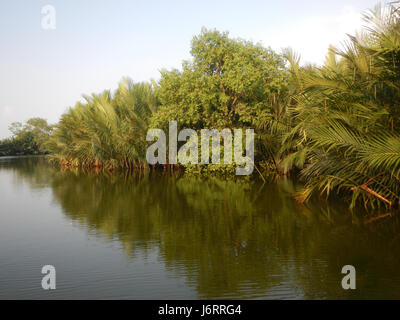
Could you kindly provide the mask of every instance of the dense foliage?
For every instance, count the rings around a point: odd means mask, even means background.
[[[145,139],[148,128],[166,129],[169,121],[176,120],[179,127],[199,130],[203,128],[256,128],[256,168],[263,179],[289,175],[296,176],[304,182],[304,190],[297,197],[302,202],[317,194],[338,194],[349,200],[352,206],[361,203],[368,207],[398,207],[400,202],[400,31],[399,3],[383,6],[364,14],[367,26],[360,34],[350,37],[343,49],[330,48],[324,66],[302,65],[298,56],[289,49],[279,55],[272,50],[240,39],[231,39],[227,33],[204,29],[192,42],[192,59],[183,63],[182,70],[162,70],[160,82],[135,84],[124,78],[115,93],[107,92],[90,96],[63,115],[47,146],[53,153],[52,157],[65,166],[142,169],[146,168],[145,154],[148,144]]]
[[[5,139],[0,141],[0,156],[36,155],[46,154],[48,153],[47,144],[52,131],[52,126],[48,124],[45,119],[37,118],[30,119],[24,124],[18,122],[12,123],[9,129],[13,135],[11,138]]]
[[[84,97],[87,103],[79,103],[62,116],[48,146],[53,152],[52,158],[58,161],[65,166],[101,167],[108,169],[125,168],[132,169],[145,167],[146,139],[150,115],[156,110],[157,105],[152,86],[148,84],[135,84],[127,79],[123,79],[114,95],[109,91]]]
[[[284,172],[300,169],[300,176],[307,185],[299,199],[303,201],[316,193],[328,194],[335,192],[350,196],[353,207],[360,199],[365,206],[399,206],[400,186],[400,25],[398,6],[393,5],[388,7],[378,7],[364,15],[368,26],[360,35],[351,37],[342,50],[331,48],[323,67],[319,68],[300,67],[298,61],[293,55],[289,55],[292,86],[295,88],[287,111],[287,120],[279,130],[282,146],[279,150],[280,163]]]
[[[287,88],[288,75],[283,58],[271,50],[239,39],[229,39],[228,34],[203,29],[201,34],[193,39],[191,53],[194,59],[183,63],[183,70],[162,71],[157,93],[160,101],[161,107],[152,120],[153,127],[162,128],[166,127],[170,119],[175,119],[181,127],[196,129],[209,128],[221,129],[239,127],[254,126],[256,120],[266,112],[270,113],[273,108],[279,103],[279,95]]]

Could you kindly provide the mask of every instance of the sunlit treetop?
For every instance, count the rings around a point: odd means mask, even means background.
[[[218,128],[237,126],[250,126],[262,111],[271,110],[274,102],[281,93],[286,90],[287,82],[287,73],[283,58],[271,50],[248,41],[229,38],[228,33],[203,29],[200,35],[193,38],[191,52],[193,59],[183,63],[183,71],[173,70],[169,71],[163,70],[157,93],[161,103],[161,108],[159,113],[155,115],[153,122],[155,126],[165,127],[169,120],[178,120],[178,125],[197,129],[209,127]]]

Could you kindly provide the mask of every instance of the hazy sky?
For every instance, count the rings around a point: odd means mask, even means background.
[[[303,60],[322,63],[330,43],[337,44],[346,38],[345,33],[352,33],[363,24],[359,13],[376,5],[377,0],[302,0],[247,1],[225,0],[180,1],[88,0],[0,0],[0,139],[10,135],[7,128],[12,121],[24,121],[31,117],[40,116],[54,123],[66,109],[80,99],[81,95],[116,88],[118,81],[125,75],[137,81],[159,78],[159,69],[180,68],[182,60],[190,58],[190,40],[204,27],[230,32],[231,36],[259,42],[276,50],[290,46],[302,55]],[[41,8],[49,4],[56,8],[56,30],[43,30]]]

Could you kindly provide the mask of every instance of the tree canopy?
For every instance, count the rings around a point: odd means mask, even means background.
[[[287,89],[288,75],[283,58],[270,49],[239,39],[230,39],[227,32],[222,33],[214,30],[203,29],[200,35],[193,38],[191,52],[193,59],[182,64],[182,71],[174,70],[168,71],[163,69],[156,93],[160,103],[160,111],[153,115],[152,122],[153,127],[165,128],[169,120],[177,120],[180,126],[196,129],[207,128],[227,128],[249,126],[254,125],[256,119],[264,112],[271,112],[275,104],[279,103],[279,98]]]
[[[53,127],[47,123],[46,119],[38,118],[31,118],[23,124],[19,122],[12,123],[9,127],[10,132],[13,134],[11,138],[5,139],[0,141],[0,156],[27,155],[34,155],[45,154],[49,152],[47,145],[48,141],[53,129]]]

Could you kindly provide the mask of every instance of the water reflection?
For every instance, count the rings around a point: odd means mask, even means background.
[[[86,230],[97,233],[100,238],[116,239],[122,244],[127,259],[135,259],[135,253],[157,249],[160,254],[156,261],[178,276],[186,278],[188,283],[196,289],[199,298],[333,298],[337,299],[400,298],[400,227],[398,218],[386,219],[364,227],[359,215],[349,212],[343,204],[313,203],[307,207],[297,204],[290,195],[297,187],[289,181],[284,181],[277,185],[263,185],[253,182],[223,181],[215,179],[202,180],[197,178],[164,176],[152,174],[137,176],[76,171],[62,171],[45,164],[41,158],[28,158],[16,160],[1,160],[1,170],[13,170],[19,178],[29,183],[32,188],[51,187],[55,201],[61,205],[64,213],[70,220],[78,223]],[[358,291],[346,292],[341,287],[341,267],[352,263],[357,269]]]

